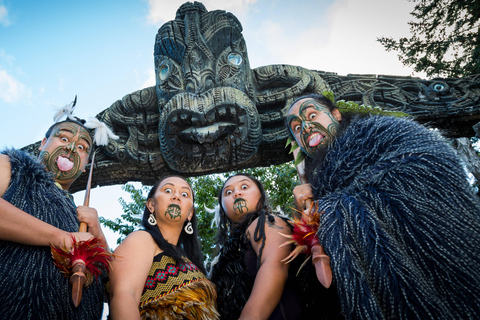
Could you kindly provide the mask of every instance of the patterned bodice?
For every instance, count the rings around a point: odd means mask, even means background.
[[[147,278],[145,283],[140,302],[140,306],[142,306],[149,302],[153,301],[172,293],[181,288],[199,280],[205,280],[206,277],[197,266],[184,257],[185,263],[181,263],[177,264],[173,258],[162,253],[155,256]]]

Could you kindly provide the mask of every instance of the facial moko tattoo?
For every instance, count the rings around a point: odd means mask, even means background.
[[[301,148],[307,155],[312,156],[318,150],[325,147],[331,143],[338,132],[339,122],[332,114],[327,107],[323,105],[315,99],[305,99],[298,108],[298,115],[296,112],[288,117],[289,128],[293,135],[298,140]]]
[[[79,148],[88,155],[90,151],[91,138],[88,132],[82,127],[73,123],[65,122],[55,127],[52,131],[49,139],[57,139],[58,143],[55,144],[51,143],[43,148],[39,155],[41,161],[54,176],[57,181],[75,179],[83,172],[81,167],[82,163],[80,154],[79,153]],[[79,143],[79,141],[88,141],[88,143]]]
[[[179,220],[181,217],[181,209],[179,205],[175,204],[170,204],[172,205],[169,205],[165,214],[166,217],[171,219],[172,220]]]
[[[248,212],[248,207],[246,206],[246,202],[243,198],[239,198],[235,200],[234,203],[233,208],[234,206],[234,212],[237,214],[242,214]]]

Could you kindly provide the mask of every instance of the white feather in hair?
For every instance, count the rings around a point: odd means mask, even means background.
[[[59,121],[65,116],[69,119],[75,121],[75,119],[73,116],[73,112],[76,104],[77,98],[76,96],[75,99],[75,100],[68,104],[60,108],[57,108],[53,118],[55,123]]]
[[[94,136],[94,141],[97,145],[101,145],[103,146],[108,144],[108,140],[109,138],[115,140],[119,138],[119,137],[112,132],[110,128],[108,128],[106,124],[102,122],[95,118],[92,117],[88,119],[89,120],[85,123],[85,127],[96,130],[95,131]]]

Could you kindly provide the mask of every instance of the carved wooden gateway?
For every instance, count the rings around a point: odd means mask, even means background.
[[[241,24],[233,14],[221,10],[207,11],[200,2],[183,4],[177,11],[175,19],[166,23],[160,28],[156,37],[154,50],[156,85],[126,95],[98,115],[121,138],[98,151],[93,184],[99,185],[123,184],[129,181],[140,181],[145,184],[152,184],[161,176],[174,173],[188,177],[258,166],[265,166],[291,161],[291,156],[284,147],[288,134],[285,124],[285,115],[292,100],[306,92],[332,90],[337,100],[342,99],[385,109],[400,110],[410,114],[420,121],[442,129],[450,137],[470,137],[475,135],[472,126],[480,121],[480,75],[466,78],[424,80],[416,78],[366,75],[339,76],[333,73],[310,70],[291,65],[272,65],[251,69]],[[87,177],[81,177],[71,188],[72,192],[83,189]]]

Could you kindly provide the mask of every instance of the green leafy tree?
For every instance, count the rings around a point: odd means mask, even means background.
[[[151,187],[149,186],[143,186],[137,189],[133,184],[127,184],[121,187],[122,189],[130,194],[131,202],[127,202],[124,198],[119,198],[119,202],[122,207],[123,213],[120,217],[113,220],[106,219],[103,217],[99,217],[100,222],[105,226],[114,231],[120,234],[120,236],[117,240],[117,244],[119,244],[125,239],[128,234],[141,227],[141,223],[146,201],[146,197]]]
[[[408,23],[410,25],[411,37],[401,38],[397,41],[392,38],[382,37],[377,40],[385,46],[387,51],[399,51],[399,59],[404,65],[412,67],[415,72],[425,72],[428,77],[435,76],[458,77],[480,73],[480,0],[413,0],[416,4],[411,14],[416,20]]]
[[[290,207],[293,206],[293,196],[292,191],[294,187],[298,182],[296,170],[292,163],[288,163],[276,166],[254,168],[238,171],[234,171],[221,174],[215,174],[189,178],[187,180],[191,185],[195,193],[195,198],[196,212],[198,220],[198,232],[200,239],[202,251],[207,265],[210,263],[216,249],[215,242],[216,230],[212,223],[214,216],[214,209],[218,202],[218,195],[225,179],[234,174],[240,172],[246,172],[259,179],[263,183],[270,200],[270,204],[273,209],[287,214],[291,213]],[[124,198],[120,198],[119,201],[122,206],[124,213],[118,218],[111,220],[100,217],[100,221],[103,225],[120,234],[120,236],[117,240],[117,244],[121,243],[127,235],[136,230],[141,228],[141,221],[146,201],[146,197],[151,186],[143,186],[137,189],[133,184],[127,184],[121,188],[129,193],[131,200],[127,202]]]
[[[212,175],[208,175],[187,179],[195,193],[195,200],[197,219],[198,234],[200,239],[201,248],[204,259],[207,266],[211,261],[215,248],[215,240],[216,230],[212,224],[214,217],[214,208],[217,202],[217,195],[221,187],[223,176],[218,174],[214,174]]]

